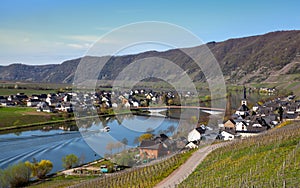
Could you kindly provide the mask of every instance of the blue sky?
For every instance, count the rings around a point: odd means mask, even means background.
[[[233,0],[223,1],[212,0],[212,1],[205,0],[178,1],[174,0],[148,1],[132,0],[124,1],[80,0],[0,0],[0,65],[5,65],[13,63],[38,64],[60,63],[65,60],[83,56],[92,44],[103,35],[120,26],[136,22],[147,21],[160,21],[167,22],[181,26],[189,30],[205,42],[214,41],[223,41],[230,38],[235,38],[266,33],[271,31],[300,29],[300,12],[299,14],[300,1],[296,0],[284,1],[285,0],[262,1],[255,0],[247,1],[237,1]]]

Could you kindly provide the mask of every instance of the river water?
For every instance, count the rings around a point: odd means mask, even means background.
[[[135,116],[131,115],[123,118],[121,123],[119,119],[111,118],[105,118],[105,126],[110,126],[110,132],[105,132],[101,131],[104,122],[93,123],[87,128],[76,131],[65,131],[58,129],[52,129],[47,131],[41,130],[34,130],[19,132],[17,134],[11,133],[0,135],[0,146],[1,150],[0,155],[0,168],[4,168],[11,164],[17,163],[19,161],[32,161],[34,158],[38,160],[46,159],[51,161],[54,165],[52,172],[58,171],[63,169],[62,164],[62,157],[63,157],[69,154],[74,154],[82,158],[84,163],[89,162],[102,157],[101,155],[107,152],[105,147],[107,143],[107,136],[112,137],[120,141],[125,138],[128,140],[128,145],[134,147],[137,145],[133,141],[142,134],[142,131],[149,129],[153,130],[155,134],[168,129],[168,127],[172,126],[176,129],[178,125],[178,120],[166,118],[155,117],[151,117],[150,122],[147,116]],[[133,125],[140,128],[136,130],[131,129]],[[91,147],[99,146],[95,150],[101,150],[96,152]],[[159,124],[159,127],[153,127],[158,124]],[[103,153],[99,155],[98,153]]]

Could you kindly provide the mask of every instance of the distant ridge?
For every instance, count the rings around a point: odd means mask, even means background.
[[[291,31],[278,31],[269,33],[262,35],[231,39],[221,42],[209,42],[207,45],[215,56],[219,63],[225,77],[226,82],[231,83],[237,83],[260,82],[274,79],[274,75],[279,74],[300,74],[300,64],[299,60],[300,50],[300,30],[293,30]],[[45,65],[38,65],[38,66],[19,64],[13,64],[6,66],[0,66],[0,80],[21,81],[59,83],[72,83],[76,69],[81,59],[81,58],[65,61],[61,64]],[[175,63],[188,72],[194,81],[204,81],[205,78],[201,72],[195,71],[191,62],[192,60],[184,55],[180,50],[175,49],[163,52],[150,51],[133,55],[126,55],[111,58],[104,68],[99,77],[109,80],[115,79],[119,72],[126,66],[137,59],[156,56],[166,58]],[[102,57],[93,57],[97,59]]]

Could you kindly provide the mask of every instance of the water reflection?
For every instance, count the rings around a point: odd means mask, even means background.
[[[25,130],[16,134],[12,133],[8,133],[0,135],[0,146],[1,150],[0,157],[0,167],[4,168],[11,164],[16,163],[19,161],[30,161],[34,158],[38,160],[45,159],[52,161],[54,165],[53,172],[63,169],[61,159],[65,156],[72,153],[86,160],[83,162],[88,162],[104,156],[107,151],[106,146],[110,140],[106,137],[113,137],[114,141],[123,142],[127,139],[128,146],[136,147],[138,143],[136,138],[140,136],[141,132],[132,131],[122,125],[125,123],[147,128],[151,128],[154,123],[155,125],[155,118],[148,123],[147,124],[139,125],[135,122],[147,117],[130,115],[126,115],[121,118],[109,117],[104,118],[99,118],[99,121],[81,120],[84,121],[86,126],[78,128],[83,134],[78,131],[73,131],[74,123],[63,126],[61,125],[42,127],[38,130]],[[164,119],[163,123],[160,128],[153,131],[158,134],[166,130],[170,132],[164,132],[170,135],[175,130],[178,125],[178,120],[170,119]],[[103,126],[107,126],[111,127],[111,132],[98,132]],[[98,146],[95,151],[87,145],[86,140]],[[122,151],[120,147],[112,152]],[[161,121],[161,119],[157,117],[157,121]]]

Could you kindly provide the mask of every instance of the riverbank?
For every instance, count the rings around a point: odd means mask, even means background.
[[[62,124],[74,122],[77,120],[92,119],[90,118],[101,117],[112,117],[117,115],[121,115],[136,114],[128,110],[117,113],[111,114],[101,114],[97,116],[88,116],[79,118],[75,117],[65,118],[62,114],[59,118],[57,114],[52,115],[47,113],[37,112],[33,114],[32,108],[14,107],[6,107],[8,108],[1,107],[0,110],[0,118],[2,122],[8,122],[8,119],[14,118],[12,119],[16,120],[23,116],[24,122],[28,122],[37,121],[39,122],[21,124],[15,125],[5,125],[1,127],[0,128],[0,133],[12,131],[16,130],[21,131],[24,129],[31,128],[41,127],[46,126],[57,124]],[[50,115],[55,117],[57,118],[51,118],[54,120],[48,120]],[[47,118],[45,121],[43,118],[45,115]],[[25,114],[28,113],[30,114]]]

